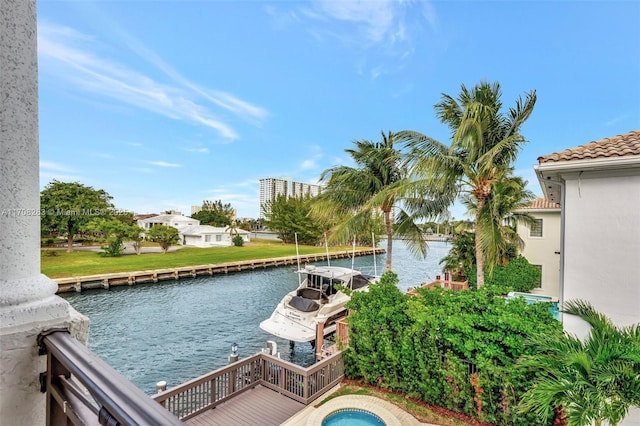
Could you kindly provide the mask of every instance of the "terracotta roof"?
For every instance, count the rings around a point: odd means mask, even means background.
[[[540,197],[526,205],[523,209],[539,210],[544,209],[560,209],[560,204],[549,201],[542,197]]]
[[[640,130],[635,130],[628,133],[591,142],[580,146],[537,158],[540,164],[563,161],[582,160],[601,158],[606,158],[632,156],[640,155]]]

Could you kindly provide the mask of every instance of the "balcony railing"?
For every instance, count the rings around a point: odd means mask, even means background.
[[[47,371],[41,375],[41,390],[46,393],[47,408],[46,419],[47,426],[70,425],[107,425],[111,426],[148,425],[183,425],[181,421],[125,378],[74,338],[65,330],[53,330],[39,335],[38,342],[42,354],[47,353]]]
[[[265,353],[260,353],[239,361],[178,386],[155,395],[154,399],[182,420],[186,420],[211,409],[237,395],[258,385],[264,386],[289,397],[306,405],[319,397],[342,380],[344,372],[342,353],[339,352],[307,368],[301,367]]]

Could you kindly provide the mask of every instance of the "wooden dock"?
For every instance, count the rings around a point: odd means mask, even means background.
[[[219,405],[213,410],[206,411],[185,421],[186,425],[197,426],[244,426],[248,425],[279,426],[307,406],[265,387],[259,385],[254,388],[236,396],[228,401]]]
[[[215,274],[226,274],[232,272],[260,269],[279,266],[296,265],[298,261],[302,264],[316,262],[327,261],[327,253],[309,254],[310,255],[293,256],[222,263],[149,270],[59,278],[54,279],[58,284],[58,293],[71,292],[78,292],[89,289],[108,289],[112,286],[129,286],[141,283],[155,283],[166,280],[178,280],[182,278],[194,278],[198,276],[211,276]],[[329,252],[329,259],[350,258],[354,256],[363,256],[385,253],[383,248],[372,249],[374,248],[351,251]]]

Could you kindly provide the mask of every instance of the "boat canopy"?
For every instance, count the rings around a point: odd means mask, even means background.
[[[314,301],[310,299],[305,298],[301,296],[293,296],[289,302],[289,306],[302,312],[312,312],[319,309],[319,304]]]

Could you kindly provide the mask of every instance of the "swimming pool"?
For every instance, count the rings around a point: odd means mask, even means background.
[[[539,303],[550,303],[549,309],[551,313],[556,320],[559,320],[559,307],[557,298],[551,296],[534,294],[529,293],[515,292],[509,292],[506,298],[507,300],[514,299],[518,297],[523,297],[528,304]]]
[[[368,411],[357,409],[343,409],[335,412],[326,417],[322,422],[322,426],[384,426],[385,424],[378,416]]]

